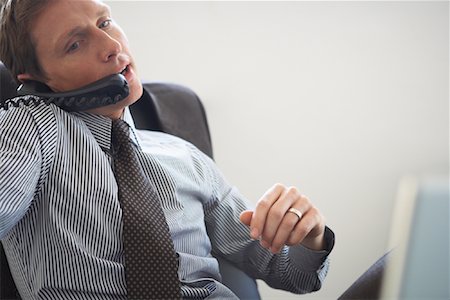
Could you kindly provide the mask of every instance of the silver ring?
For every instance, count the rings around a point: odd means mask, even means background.
[[[295,214],[298,218],[299,221],[301,219],[303,215],[301,211],[295,208],[292,207],[287,211],[292,213]]]

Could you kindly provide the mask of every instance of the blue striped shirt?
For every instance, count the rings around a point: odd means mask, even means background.
[[[16,285],[23,299],[126,299],[126,289],[122,240],[122,219],[115,178],[111,168],[110,144],[111,136],[111,119],[87,113],[68,113],[53,105],[20,106],[0,111],[0,235]],[[327,251],[312,251],[300,246],[283,248],[281,254],[274,255],[260,246],[259,242],[250,239],[248,228],[239,221],[239,213],[248,207],[244,197],[226,181],[213,162],[190,143],[168,134],[135,129],[131,116],[127,109],[124,118],[131,126],[133,140],[150,159],[141,161],[145,173],[155,184],[180,262],[178,274],[182,285],[182,293],[185,298],[194,297],[213,299],[235,298],[234,294],[222,284],[218,264],[213,255],[222,255],[252,276],[263,279],[271,286],[298,293],[319,289],[328,269]]]

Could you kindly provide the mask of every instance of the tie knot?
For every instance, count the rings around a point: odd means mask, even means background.
[[[124,144],[128,144],[130,140],[129,137],[129,125],[124,121],[120,119],[118,119],[113,121],[112,126],[112,141],[114,146],[119,146]]]

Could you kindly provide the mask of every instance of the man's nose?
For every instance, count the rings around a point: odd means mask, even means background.
[[[121,44],[118,40],[111,36],[107,33],[103,31],[100,31],[97,35],[101,42],[99,44],[100,49],[99,50],[100,59],[104,62],[108,62],[112,59],[117,58],[118,54],[121,53],[122,49],[122,45]]]

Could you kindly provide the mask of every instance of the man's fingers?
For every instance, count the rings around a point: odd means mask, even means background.
[[[292,206],[288,207],[282,220],[277,229],[276,233],[271,242],[270,250],[274,253],[278,253],[284,245],[288,245],[291,234],[294,230],[303,217],[304,213],[305,215],[311,207],[311,204],[307,198],[301,195],[297,200]],[[295,209],[295,212],[290,212],[289,209],[291,208]]]
[[[296,225],[294,229],[291,233],[287,241],[286,245],[296,245],[302,242],[311,232],[312,236],[315,233],[311,231],[317,230],[320,234],[321,219],[320,214],[315,207],[313,207],[305,214],[304,214],[300,221]]]
[[[283,192],[285,188],[282,184],[276,184],[266,192],[263,196],[258,202],[256,206],[255,210],[253,214],[250,226],[252,239],[258,239],[263,232],[267,216],[272,206],[277,200]]]
[[[262,235],[262,239],[265,245],[269,245],[273,246],[273,240],[280,230],[280,226],[283,226],[283,230],[289,230],[290,233],[299,217],[293,218],[287,213],[290,207],[296,205],[298,209],[307,210],[306,203],[301,203],[301,195],[296,188],[291,187],[286,189],[281,195],[277,201],[273,204],[268,214],[263,231]],[[283,223],[286,218],[287,222]],[[283,243],[286,239],[282,241]]]
[[[272,253],[278,253],[283,246],[287,243],[291,233],[299,221],[299,218],[295,215],[288,213],[285,214],[287,215],[283,219],[279,227],[278,228],[277,232],[271,243],[270,249]]]
[[[312,249],[323,249],[323,243],[324,219],[320,213],[312,204],[308,198],[300,194],[297,188],[293,187],[288,188],[280,184],[276,184],[272,188],[268,190],[258,202],[254,211],[247,210],[242,212],[240,216],[241,222],[250,227],[250,234],[253,239],[259,239],[262,246],[270,250],[274,253],[278,253],[284,245],[295,245],[302,243],[306,246]]]

